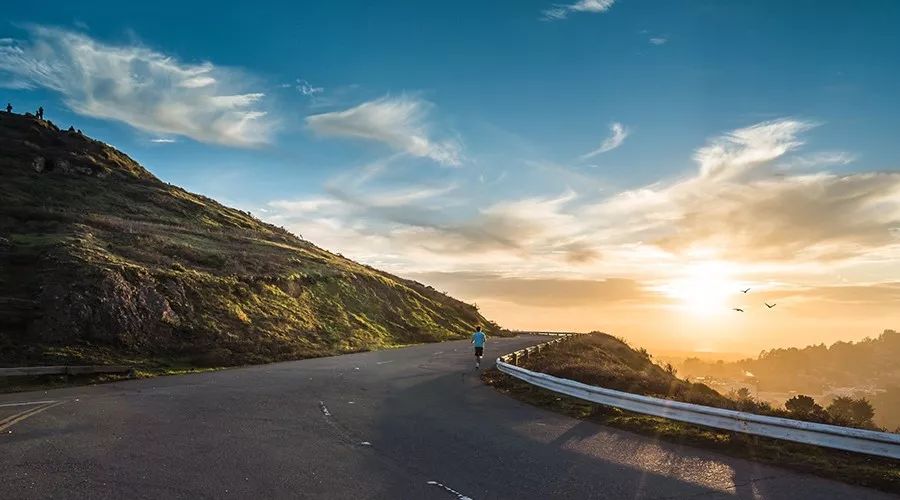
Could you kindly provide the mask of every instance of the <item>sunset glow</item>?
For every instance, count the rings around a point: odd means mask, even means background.
[[[675,279],[660,288],[666,295],[679,302],[679,308],[693,315],[706,316],[732,313],[731,307],[738,307],[729,301],[737,294],[740,284],[731,277],[734,273],[733,265],[722,262],[702,262],[691,264],[687,267],[683,276]]]
[[[485,316],[511,329],[605,330],[659,350],[697,347],[756,353],[765,348],[860,339],[900,325],[900,144],[897,140],[899,45],[887,6],[847,9],[837,4],[817,6],[816,19],[834,19],[843,32],[798,15],[814,43],[797,43],[797,30],[788,23],[774,23],[767,2],[727,6],[674,2],[643,9],[640,2],[607,2],[601,11],[555,10],[553,16],[516,2],[491,2],[491,7],[392,5],[365,14],[365,26],[391,26],[375,31],[333,21],[334,9],[325,3],[285,17],[258,11],[260,26],[272,27],[236,49],[228,28],[203,35],[200,46],[193,31],[171,33],[166,18],[117,29],[73,23],[78,15],[49,12],[36,20],[27,7],[10,6],[12,22],[0,37],[0,82],[19,113],[43,106],[56,124],[73,124],[128,153],[162,179],[245,210],[323,248],[478,304]],[[396,22],[429,8],[439,10],[410,25]],[[323,42],[325,46],[299,43],[295,32]],[[695,19],[686,28],[672,19]],[[229,26],[230,18],[209,25]]]

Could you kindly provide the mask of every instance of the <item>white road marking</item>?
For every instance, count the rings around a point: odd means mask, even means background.
[[[369,446],[373,445],[371,443],[367,441],[364,441],[360,443],[360,445],[365,446]]]
[[[461,493],[437,481],[427,481],[427,484],[439,487],[452,494],[456,496],[458,500],[472,500],[472,498],[464,495]]]
[[[375,363],[379,365],[390,363],[391,363],[395,360],[390,360],[386,361],[382,361]]]
[[[12,403],[0,404],[0,407],[11,407],[20,406],[35,405],[55,403],[55,400],[47,400],[45,401],[40,401],[22,402]]]
[[[319,403],[321,411],[326,417],[330,417],[332,415],[331,414],[325,404],[324,401],[320,401]]]

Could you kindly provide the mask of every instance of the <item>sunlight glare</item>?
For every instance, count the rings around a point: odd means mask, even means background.
[[[732,278],[735,271],[733,264],[719,261],[708,261],[690,264],[684,273],[661,288],[666,294],[679,301],[682,309],[693,314],[706,316],[728,312],[733,307],[730,302],[742,285]]]

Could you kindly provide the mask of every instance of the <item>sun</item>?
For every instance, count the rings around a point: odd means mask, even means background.
[[[680,308],[693,314],[705,316],[726,312],[731,309],[735,293],[739,293],[741,284],[732,277],[736,271],[734,265],[726,262],[716,261],[708,261],[697,263],[691,263],[675,278],[661,287],[663,292],[679,302]]]

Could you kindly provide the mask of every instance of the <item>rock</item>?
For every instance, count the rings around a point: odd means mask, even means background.
[[[40,173],[44,171],[46,166],[46,158],[39,156],[33,159],[32,163],[32,167],[36,172]]]
[[[92,175],[93,173],[93,169],[87,166],[80,165],[76,165],[72,167],[72,170],[76,172],[77,173],[84,175]]]
[[[101,274],[91,280],[79,279],[79,285],[75,286],[60,282],[48,284],[40,295],[39,302],[43,311],[42,318],[32,325],[34,333],[47,342],[71,341],[77,339],[102,342],[125,347],[131,349],[172,347],[174,328],[180,321],[166,297],[156,290],[158,283],[146,273],[105,269],[95,271]]]
[[[67,174],[70,170],[70,166],[68,161],[63,159],[57,159],[54,165],[54,169]]]

